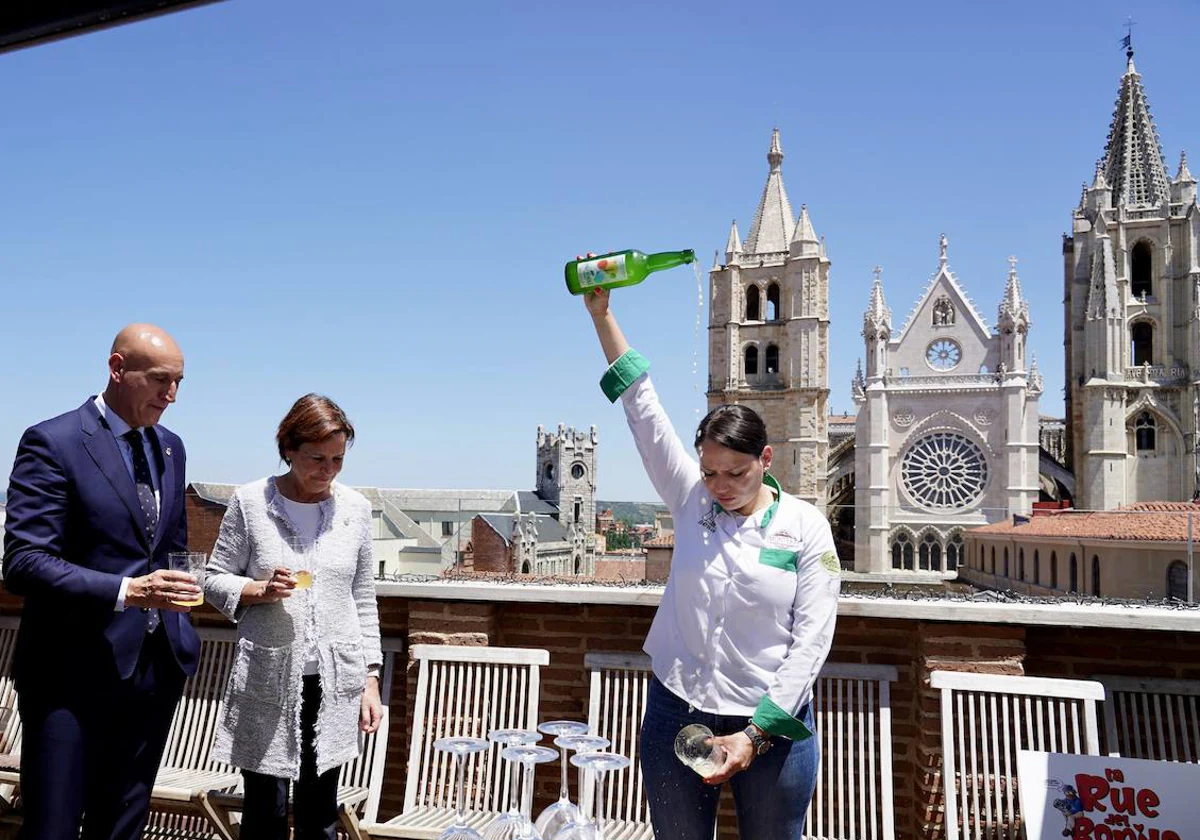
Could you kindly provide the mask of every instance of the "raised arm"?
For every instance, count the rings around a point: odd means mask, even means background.
[[[700,479],[698,464],[681,442],[659,400],[648,374],[649,362],[630,347],[609,307],[610,290],[597,289],[583,296],[609,367],[601,381],[601,386],[610,401],[621,400],[627,420],[648,476],[660,497],[673,512],[678,511]]]

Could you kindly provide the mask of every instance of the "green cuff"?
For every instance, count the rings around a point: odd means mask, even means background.
[[[629,349],[610,366],[600,381],[601,388],[606,396],[611,402],[615,403],[629,386],[651,367],[649,363],[637,350]]]
[[[802,741],[812,737],[813,733],[804,723],[786,712],[771,700],[769,696],[764,695],[757,707],[751,722],[769,734],[775,736],[781,736],[796,741]]]

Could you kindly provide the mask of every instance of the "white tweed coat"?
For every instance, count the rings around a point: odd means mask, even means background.
[[[382,663],[372,555],[371,505],[361,494],[335,482],[331,499],[321,502],[312,586],[274,604],[239,605],[242,588],[251,580],[268,580],[276,566],[294,567],[285,538],[297,531],[286,513],[273,476],[239,487],[230,499],[209,564],[204,585],[205,599],[238,625],[237,649],[213,751],[213,758],[261,774],[294,779],[299,777],[301,748],[299,724],[302,678],[310,640],[316,639],[322,695],[315,740],[317,770],[319,774],[355,758],[361,749],[360,704],[368,666]]]

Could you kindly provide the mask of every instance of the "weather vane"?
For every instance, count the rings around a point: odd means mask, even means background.
[[[1132,34],[1132,28],[1137,24],[1131,17],[1127,17],[1126,21],[1124,25],[1127,31],[1126,35],[1122,40],[1122,44],[1126,51],[1128,57],[1132,58],[1133,52],[1131,44]]]

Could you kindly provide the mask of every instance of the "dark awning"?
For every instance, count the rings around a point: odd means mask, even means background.
[[[0,3],[0,53],[10,51],[188,8],[207,4],[218,0],[9,0]]]

